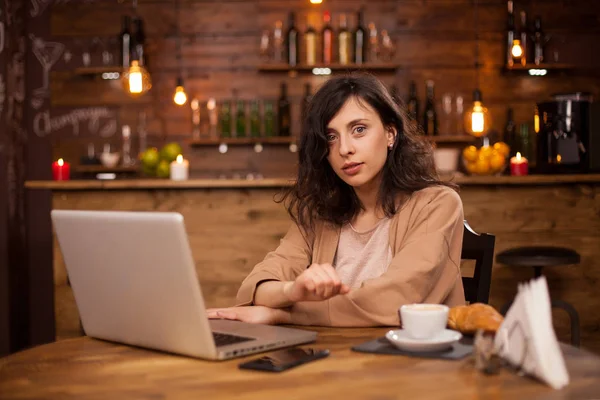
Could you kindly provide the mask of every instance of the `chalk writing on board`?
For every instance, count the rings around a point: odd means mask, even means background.
[[[44,103],[44,101],[42,98],[32,97],[30,103],[31,101],[31,105],[35,110],[39,110],[43,105]]]
[[[2,74],[0,74],[0,115],[1,115],[4,109],[4,106],[6,98],[6,90],[4,82],[4,78]]]
[[[49,73],[51,68],[58,60],[62,54],[65,48],[64,44],[57,42],[49,42],[30,34],[29,36],[32,43],[32,51],[42,66],[43,70],[42,83],[42,87],[34,90],[34,95],[41,97],[46,97],[49,93]]]
[[[80,124],[87,121],[87,131],[91,134],[98,134],[102,137],[109,137],[115,134],[117,130],[116,119],[116,111],[104,107],[93,107],[71,110],[64,114],[53,117],[51,117],[49,111],[43,111],[36,114],[33,120],[33,131],[39,137],[43,137],[69,126],[72,128],[72,134],[77,137],[80,132]]]
[[[36,17],[44,12],[47,7],[51,4],[53,0],[31,0],[31,7],[30,14],[32,17]]]

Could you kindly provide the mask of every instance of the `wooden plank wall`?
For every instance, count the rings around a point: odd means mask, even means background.
[[[468,101],[475,86],[475,25],[473,0],[325,0],[321,6],[310,5],[308,0],[181,0],[178,14],[173,0],[139,0],[137,11],[146,23],[149,63],[154,85],[150,93],[135,101],[124,94],[119,83],[86,78],[73,74],[74,69],[82,66],[82,52],[90,51],[92,66],[102,66],[101,53],[104,48],[116,55],[116,36],[120,30],[121,16],[133,14],[132,3],[124,0],[56,2],[51,9],[51,40],[64,44],[67,57],[62,56],[54,66],[51,81],[52,115],[62,115],[76,109],[104,106],[117,114],[105,124],[131,124],[135,135],[141,111],[146,114],[150,145],[160,145],[170,140],[183,140],[191,136],[191,110],[173,105],[172,94],[180,68],[176,50],[178,38],[182,40],[182,71],[188,93],[204,102],[211,97],[230,98],[234,89],[241,98],[277,97],[280,82],[288,82],[293,103],[294,131],[298,132],[299,105],[305,81],[318,87],[326,78],[307,75],[290,78],[285,74],[259,73],[259,38],[263,29],[272,29],[276,20],[287,21],[287,12],[296,10],[299,30],[304,31],[307,18],[320,30],[323,10],[331,10],[336,29],[340,13],[348,13],[350,26],[355,27],[355,12],[362,6],[365,10],[365,23],[375,22],[378,27],[390,31],[396,44],[395,62],[401,64],[398,72],[378,74],[388,85],[396,84],[402,96],[406,98],[410,81],[416,80],[422,106],[425,98],[425,80],[432,79],[436,82],[437,107],[441,113],[440,99],[444,93],[462,94]],[[552,73],[542,78],[502,72],[506,0],[478,0],[480,42],[480,86],[493,120],[493,128],[501,131],[504,126],[507,106],[514,107],[516,123],[531,123],[533,105],[557,92],[590,91],[597,97],[600,93],[600,80],[596,78],[600,65],[600,54],[593,50],[600,38],[600,2],[593,0],[515,0],[515,10],[527,10],[530,23],[535,15],[541,15],[545,32],[551,35],[546,54],[553,60],[555,51],[559,62],[574,64],[579,69],[569,74]],[[259,172],[266,176],[288,176],[296,170],[286,146],[270,148],[259,154],[246,147],[232,149],[225,155],[219,154],[215,147],[186,149],[194,175],[214,177],[223,173],[230,178],[233,172]],[[105,141],[120,147],[119,129],[110,127],[101,134],[103,123],[90,130],[89,119],[82,118],[78,128],[51,133],[55,157],[65,156],[75,162],[91,141],[99,151]]]

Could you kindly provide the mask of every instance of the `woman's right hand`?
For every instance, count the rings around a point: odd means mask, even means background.
[[[329,264],[313,264],[299,275],[295,281],[286,282],[283,289],[284,294],[291,302],[308,301],[319,301],[326,300],[339,294],[346,294],[351,290],[348,286],[342,283],[335,269]]]

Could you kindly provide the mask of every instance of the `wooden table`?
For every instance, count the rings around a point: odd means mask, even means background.
[[[220,362],[198,360],[114,344],[85,337],[66,340],[34,348],[0,359],[0,398],[20,399],[79,398],[107,399],[162,398],[212,399],[218,398],[255,399],[287,398],[330,399],[386,399],[391,398],[414,399],[522,399],[526,398],[573,399],[591,399],[600,397],[600,358],[586,351],[563,345],[572,384],[559,392],[533,379],[518,376],[505,369],[497,375],[487,376],[475,370],[470,357],[457,361],[449,361],[357,353],[350,350],[351,346],[384,335],[386,328],[346,329],[313,328],[320,333],[314,347],[331,349],[331,354],[328,358],[304,365],[280,374],[239,370],[237,366],[239,362],[256,356]]]

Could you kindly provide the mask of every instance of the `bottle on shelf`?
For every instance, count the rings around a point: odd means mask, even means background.
[[[305,49],[306,65],[311,66],[315,65],[317,61],[317,34],[315,29],[310,23],[308,16],[307,19],[307,28],[304,35],[304,45]]]
[[[357,24],[356,28],[353,33],[354,60],[354,64],[362,64],[366,62],[367,42],[366,31],[363,26],[363,12],[361,9],[357,14]]]
[[[275,24],[275,27],[273,33],[273,62],[280,63],[284,61],[284,46],[283,31],[282,27],[283,27],[282,21],[278,20]]]
[[[534,64],[539,65],[543,63],[545,59],[544,54],[544,46],[546,42],[545,36],[542,30],[541,17],[537,16],[534,22],[533,42],[534,50],[534,59],[533,57]]]
[[[331,26],[331,16],[329,11],[325,11],[323,16],[324,20],[324,25],[322,30],[321,39],[322,41],[321,56],[323,64],[327,65],[332,63],[333,55],[333,30]]]
[[[347,27],[347,20],[345,14],[340,14],[340,29],[338,35],[338,47],[339,63],[343,65],[351,64],[352,60],[352,37]]]
[[[131,45],[131,37],[130,26],[131,18],[128,16],[123,16],[122,23],[122,29],[119,35],[120,49],[120,63],[123,68],[129,68],[131,63],[131,54],[132,50]]]
[[[507,117],[503,137],[503,141],[509,146],[510,150],[510,157],[514,156],[518,152],[520,151],[520,147],[518,145],[519,141],[517,139],[516,130],[516,126],[514,120],[514,116],[513,109],[509,107],[507,110]]]
[[[407,102],[407,110],[408,116],[411,120],[416,121],[418,117],[419,113],[419,101],[417,95],[417,89],[415,81],[411,81],[409,89],[409,96]]]
[[[261,60],[265,61],[269,61],[271,58],[271,41],[270,34],[269,30],[263,30],[260,40],[260,56]]]
[[[505,63],[511,67],[514,65],[512,51],[513,44],[516,37],[515,28],[514,16],[513,9],[513,0],[508,0],[507,4],[508,12],[507,22],[506,41]]]
[[[277,115],[278,117],[277,132],[279,136],[290,136],[291,132],[291,116],[290,103],[287,97],[287,83],[281,83],[280,92],[280,96],[278,100],[278,106]]]
[[[288,30],[286,36],[286,60],[289,65],[293,67],[298,65],[299,59],[299,38],[298,31],[295,25],[295,13],[290,11],[289,16],[289,25]]]
[[[232,120],[231,113],[231,104],[229,100],[224,100],[221,105],[220,116],[219,120],[221,135],[222,138],[231,138],[232,123],[231,125]]]
[[[272,101],[268,100],[264,102],[264,135],[267,137],[273,137],[275,134],[275,116],[274,109]]]
[[[387,30],[382,30],[381,35],[382,39],[380,49],[380,59],[387,62],[392,61],[395,55],[395,51],[393,42]]]
[[[423,128],[425,135],[430,136],[438,136],[438,126],[437,115],[435,107],[434,84],[433,80],[426,80],[426,100],[424,112],[423,117]]]
[[[236,103],[236,137],[246,137],[246,119],[245,100],[238,99]]]
[[[529,55],[530,51],[529,47],[529,34],[527,20],[527,15],[525,11],[520,11],[520,29],[519,33],[520,43],[522,50],[521,63],[523,66],[527,65],[529,59],[531,59]]]
[[[137,17],[133,19],[134,31],[132,37],[132,59],[138,60],[140,66],[146,66],[148,62],[147,55],[144,50],[145,50],[145,46],[146,40],[142,18]]]
[[[369,55],[368,57],[370,62],[374,62],[378,61],[379,57],[379,45],[378,32],[375,25],[372,21],[369,26]]]
[[[260,137],[260,119],[259,102],[256,98],[250,102],[250,110],[249,114],[250,124],[250,137]]]

